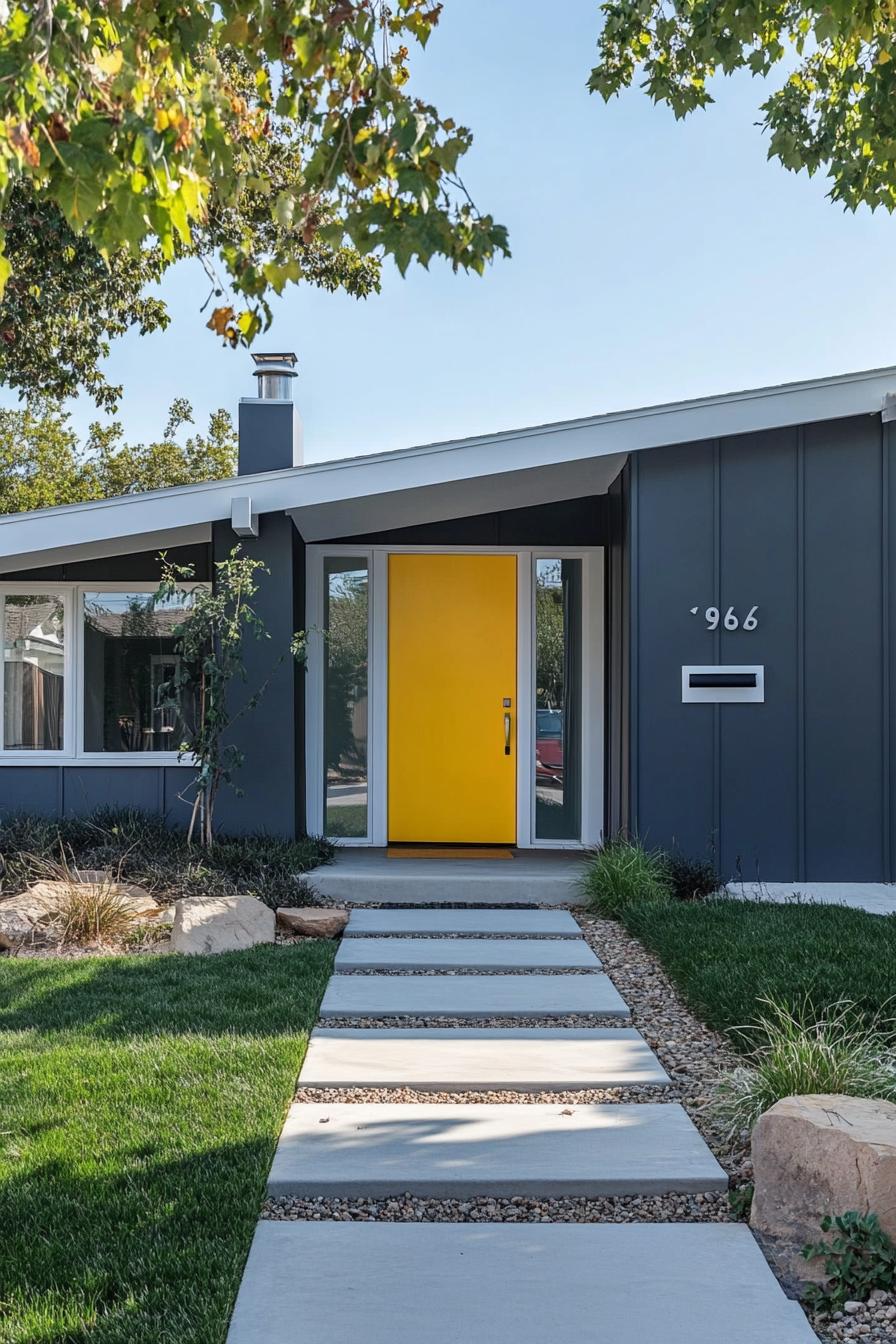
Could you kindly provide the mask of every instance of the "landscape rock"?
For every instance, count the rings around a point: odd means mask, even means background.
[[[823,1260],[805,1261],[800,1254],[803,1245],[823,1239],[820,1226],[823,1217],[853,1211],[876,1214],[883,1230],[896,1239],[896,1105],[886,1101],[835,1095],[814,1095],[786,1098],[762,1115],[753,1132],[752,1145],[755,1190],[749,1221],[783,1274],[794,1282],[824,1279]]]
[[[303,908],[279,907],[276,913],[278,923],[290,932],[306,937],[333,938],[340,936],[347,925],[349,916],[347,911],[329,908]]]
[[[275,939],[275,915],[272,909],[251,896],[231,896],[227,897],[190,897],[175,902],[171,944],[172,951],[190,954],[207,954],[247,949],[258,944],[273,943]]]

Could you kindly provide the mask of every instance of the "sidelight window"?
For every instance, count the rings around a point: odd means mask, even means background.
[[[363,838],[368,834],[368,699],[369,577],[367,559],[356,557],[326,557],[324,564],[324,620],[325,642],[324,685],[324,831],[330,837]]]
[[[535,751],[534,755],[535,837],[539,840],[578,840],[581,834],[581,773],[582,563],[581,559],[539,558],[535,560]]]

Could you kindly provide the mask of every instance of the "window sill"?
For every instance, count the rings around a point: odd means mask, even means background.
[[[69,768],[86,766],[129,767],[166,767],[191,768],[195,763],[189,758],[178,759],[177,753],[148,752],[144,753],[107,753],[76,756],[55,752],[21,752],[0,754],[0,769],[10,766],[16,767],[33,766],[52,766]]]

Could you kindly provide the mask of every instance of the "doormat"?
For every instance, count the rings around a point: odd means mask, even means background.
[[[434,848],[415,847],[411,848],[399,848],[389,846],[386,851],[387,858],[456,859],[489,859],[500,860],[511,859],[515,856],[510,849],[481,847],[469,848],[456,847]]]

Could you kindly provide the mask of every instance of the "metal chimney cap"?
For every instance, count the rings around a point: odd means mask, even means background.
[[[297,357],[294,352],[268,353],[251,353],[255,366],[254,374],[258,380],[258,395],[260,399],[279,400],[291,400],[290,381],[298,376],[296,371]]]

